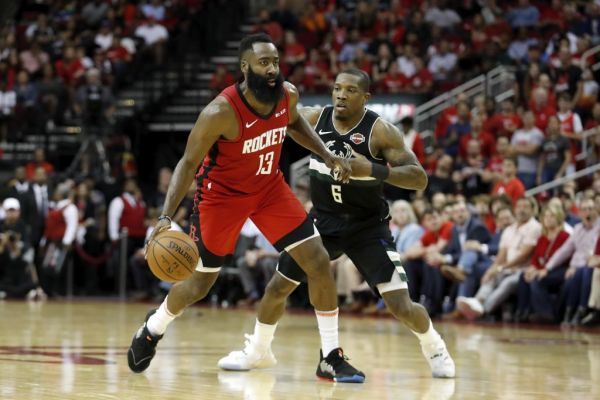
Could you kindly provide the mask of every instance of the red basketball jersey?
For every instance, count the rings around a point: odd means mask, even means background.
[[[212,193],[228,195],[233,194],[253,194],[261,191],[281,175],[279,168],[280,155],[289,120],[289,95],[285,87],[283,97],[268,116],[260,116],[252,109],[243,96],[238,84],[226,88],[219,94],[229,102],[235,113],[238,121],[239,137],[234,141],[220,139],[212,146],[202,163],[196,176],[198,184],[198,192],[201,197]]]

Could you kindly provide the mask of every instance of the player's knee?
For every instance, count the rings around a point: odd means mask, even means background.
[[[312,257],[306,261],[302,267],[309,278],[314,278],[322,276],[327,274],[331,274],[330,263],[329,258],[326,251],[322,250],[314,253]]]
[[[294,283],[282,277],[277,273],[276,273],[270,281],[267,286],[265,290],[265,295],[264,297],[265,301],[281,301],[286,299],[293,291],[297,287]]]
[[[394,316],[398,319],[402,321],[411,319],[413,310],[413,304],[410,298],[411,297],[398,295],[396,291],[396,293],[384,294],[383,296],[386,304]]]

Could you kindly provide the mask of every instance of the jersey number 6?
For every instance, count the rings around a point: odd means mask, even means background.
[[[331,188],[334,201],[339,202],[337,203],[342,203],[341,185],[332,185]]]

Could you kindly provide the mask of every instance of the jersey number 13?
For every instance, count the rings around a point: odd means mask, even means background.
[[[274,157],[274,152],[272,151],[265,154],[260,154],[259,165],[256,175],[264,174],[267,175],[271,174],[273,161]]]

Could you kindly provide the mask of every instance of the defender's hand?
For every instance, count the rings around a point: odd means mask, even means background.
[[[148,243],[154,239],[155,239],[158,234],[165,231],[169,230],[171,226],[171,222],[169,218],[164,218],[159,220],[155,226],[153,231],[148,239],[145,243],[144,248],[144,257],[147,258]]]
[[[331,173],[334,179],[334,180],[343,182],[348,184],[350,176],[352,172],[349,161],[345,159],[332,155],[330,155],[325,161],[326,165],[331,169]]]

